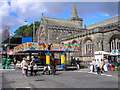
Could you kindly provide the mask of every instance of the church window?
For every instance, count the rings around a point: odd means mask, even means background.
[[[87,40],[85,43],[85,54],[90,54],[90,50],[93,50],[93,45],[91,40]]]
[[[111,40],[110,45],[111,51],[114,50],[120,50],[120,39],[116,38],[115,38]]]

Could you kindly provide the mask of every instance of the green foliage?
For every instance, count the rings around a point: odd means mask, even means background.
[[[33,22],[32,24],[28,26],[26,25],[24,25],[18,28],[15,32],[15,36],[32,36],[33,28]],[[35,24],[35,30],[37,30],[39,28],[40,22],[34,22]]]

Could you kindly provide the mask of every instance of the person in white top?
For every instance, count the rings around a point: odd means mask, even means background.
[[[96,68],[96,62],[94,58],[92,62],[93,68],[92,72],[95,72]]]
[[[24,75],[28,76],[28,65],[26,61],[26,58],[24,56],[23,59],[21,63],[22,73]]]
[[[105,62],[104,69],[106,71],[110,70],[109,69],[109,64],[108,59],[104,59]]]
[[[93,72],[93,63],[90,63],[90,72]]]

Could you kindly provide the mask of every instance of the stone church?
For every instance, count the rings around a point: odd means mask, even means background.
[[[56,43],[73,44],[79,44],[81,47],[81,51],[78,53],[73,53],[70,55],[68,56],[72,56],[71,55],[77,58],[80,58],[80,60],[91,60],[91,56],[93,59],[94,55],[94,51],[105,51],[110,52],[115,49],[120,50],[120,31],[119,26],[120,28],[120,22],[119,20],[120,16],[117,16],[113,18],[100,22],[93,24],[89,26],[84,26],[83,28],[83,19],[78,17],[77,11],[75,5],[73,5],[70,19],[67,20],[63,19],[59,19],[46,17],[42,17],[41,19],[41,23],[38,30],[34,31],[33,37],[33,41],[36,42]],[[90,51],[92,51],[92,54],[90,54]]]

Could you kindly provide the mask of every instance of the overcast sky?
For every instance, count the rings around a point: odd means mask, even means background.
[[[35,21],[40,21],[42,13],[43,13],[44,18],[45,17],[57,18],[62,19],[69,19],[70,17],[72,6],[73,3],[76,5],[77,11],[80,18],[83,18],[84,22],[83,23],[87,25],[88,25],[101,21],[114,17],[118,15],[118,2],[116,2],[115,1],[119,1],[117,0],[100,0],[103,1],[108,1],[106,2],[96,2],[99,0],[92,0],[90,1],[95,1],[93,2],[86,2],[90,0],[84,0],[85,2],[50,2],[41,2],[38,0],[34,1],[36,0],[3,0],[4,1],[0,2],[0,7],[1,5],[0,12],[0,30],[1,32],[4,28],[5,30],[5,26],[9,26],[11,30],[11,32],[13,32],[18,28],[23,25],[25,25],[33,23]],[[78,1],[76,0],[70,0],[73,1]],[[29,22],[24,22],[24,21],[28,21]],[[69,0],[65,0],[63,1],[67,1]],[[113,1],[115,2],[112,2],[109,1]]]

